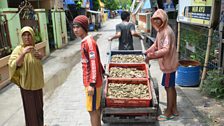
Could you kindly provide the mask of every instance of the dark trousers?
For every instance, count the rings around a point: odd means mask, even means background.
[[[44,125],[43,110],[43,93],[42,89],[31,91],[33,90],[27,90],[20,88],[23,104],[24,112],[25,116],[26,126],[42,126]]]

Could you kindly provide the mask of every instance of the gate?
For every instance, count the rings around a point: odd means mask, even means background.
[[[11,52],[11,45],[9,36],[8,23],[6,17],[6,15],[0,15],[0,58],[1,58],[10,54]]]

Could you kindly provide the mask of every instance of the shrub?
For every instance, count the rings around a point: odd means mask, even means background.
[[[220,74],[218,70],[210,70],[212,71],[208,71],[207,74],[206,78],[203,82],[203,85],[201,89],[202,93],[203,93],[209,96],[220,99],[223,98],[224,98],[224,74]]]

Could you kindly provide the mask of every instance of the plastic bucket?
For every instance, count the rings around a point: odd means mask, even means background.
[[[178,62],[180,63],[178,64],[180,64],[177,70],[176,80],[176,84],[182,86],[198,86],[200,81],[200,72],[201,66],[200,62],[191,60],[182,60]]]
[[[89,24],[89,31],[94,31],[95,30],[95,26],[92,22],[92,24]]]

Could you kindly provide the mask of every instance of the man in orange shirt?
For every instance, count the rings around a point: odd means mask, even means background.
[[[101,92],[101,88],[103,80],[103,76],[104,70],[101,63],[100,58],[98,47],[95,40],[94,40],[92,36],[88,35],[88,19],[87,17],[83,15],[78,15],[73,21],[73,30],[76,36],[80,37],[82,39],[81,48],[82,67],[83,73],[83,82],[85,87],[86,93],[86,103],[87,111],[89,112],[91,120],[91,125],[94,126],[101,126],[100,111]]]

